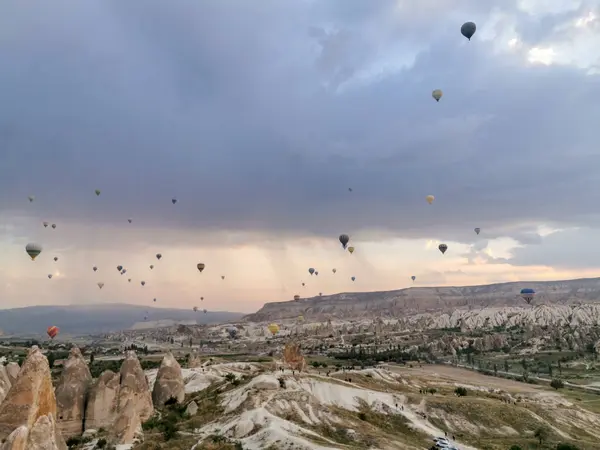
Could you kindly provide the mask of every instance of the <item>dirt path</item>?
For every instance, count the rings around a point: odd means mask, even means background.
[[[390,365],[386,366],[386,369],[398,373],[421,377],[422,378],[428,378],[432,381],[443,381],[457,383],[479,385],[515,392],[522,392],[537,393],[547,390],[542,387],[512,380],[489,376],[473,371],[446,365],[424,365],[420,367],[409,368],[408,366]]]

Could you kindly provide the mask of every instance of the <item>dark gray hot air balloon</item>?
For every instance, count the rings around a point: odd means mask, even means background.
[[[414,282],[416,280],[416,276],[412,275],[414,276],[411,276],[412,281]]]
[[[445,254],[446,251],[448,247],[446,244],[441,244],[438,246],[439,250],[443,253],[441,254]]]
[[[461,34],[465,37],[470,41],[471,37],[475,34],[476,30],[476,24],[472,22],[465,22],[461,27]]]
[[[342,245],[345,250],[348,244],[350,239],[348,235],[344,234],[342,234],[339,236],[339,240]]]
[[[475,233],[478,235],[479,235],[481,230],[479,227],[475,227],[477,228],[474,228]]]
[[[310,274],[311,275],[313,275],[315,273],[315,269],[313,268],[309,268],[308,271]]]

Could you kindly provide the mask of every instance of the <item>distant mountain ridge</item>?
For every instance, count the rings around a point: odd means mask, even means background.
[[[307,320],[320,320],[330,318],[344,319],[381,316],[386,317],[400,317],[428,313],[450,313],[457,309],[474,309],[496,307],[528,307],[519,294],[521,288],[533,288],[537,293],[532,305],[546,304],[551,305],[578,305],[584,303],[600,303],[600,278],[580,279],[555,281],[498,283],[486,285],[455,287],[411,287],[393,291],[345,293],[308,298],[292,301],[267,303],[256,313],[245,316],[242,320],[255,322],[287,319],[302,316]]]
[[[48,326],[53,325],[58,326],[63,334],[95,334],[128,329],[138,322],[142,322],[147,315],[148,321],[171,320],[177,322],[194,320],[199,324],[226,322],[236,320],[242,317],[243,313],[219,311],[209,311],[205,314],[201,311],[195,312],[190,309],[156,308],[128,304],[114,303],[112,304],[34,306],[0,310],[0,329],[7,335],[23,335],[44,334]]]

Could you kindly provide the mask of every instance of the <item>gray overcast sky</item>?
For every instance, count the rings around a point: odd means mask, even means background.
[[[162,230],[163,243],[214,230],[276,236],[335,238],[341,231],[375,240],[398,238],[435,238],[473,244],[475,225],[487,230],[486,239],[510,237],[530,246],[520,248],[515,263],[540,264],[561,250],[545,253],[536,230],[541,223],[558,228],[588,226],[597,235],[600,170],[597,131],[600,114],[597,48],[600,44],[599,1],[474,0],[401,2],[388,0],[196,1],[129,0],[56,1],[4,2],[0,22],[0,212],[13,225],[4,234],[25,239],[33,235],[14,218],[28,215],[27,195],[36,194],[36,217],[111,230],[107,238],[143,246],[147,239],[124,230],[128,216],[144,227]],[[474,20],[479,28],[471,43],[459,34],[462,22]],[[65,245],[83,234],[75,229],[59,243]],[[439,104],[430,97],[436,87],[445,91]],[[425,203],[427,193],[437,196],[432,208]],[[236,241],[230,234],[224,246]]]

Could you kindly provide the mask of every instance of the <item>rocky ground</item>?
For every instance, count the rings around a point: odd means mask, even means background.
[[[513,445],[531,448],[542,439],[542,448],[555,448],[558,443],[571,443],[581,450],[600,449],[600,394],[565,388],[557,391],[543,385],[534,385],[495,377],[451,366],[418,363],[403,365],[381,363],[372,368],[312,367],[300,373],[288,369],[284,361],[273,360],[269,363],[229,361],[220,358],[190,357],[183,369],[170,351],[165,354],[158,368],[143,371],[135,352],[127,352],[118,372],[105,371],[94,380],[80,349],[72,348],[54,388],[47,358],[39,348],[33,346],[17,375],[14,362],[0,369],[3,400],[0,406],[0,450],[39,450],[76,448],[90,450],[102,448],[131,449],[361,449],[423,449],[431,447],[433,437],[447,435],[459,449],[506,449]]]

